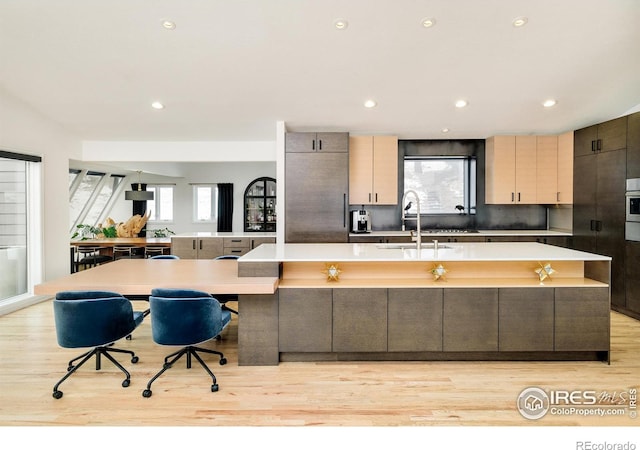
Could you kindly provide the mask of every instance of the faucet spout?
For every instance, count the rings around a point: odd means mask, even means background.
[[[420,200],[418,194],[413,190],[408,190],[403,194],[402,203],[402,210],[401,221],[402,231],[405,231],[405,221],[410,219],[406,219],[406,211],[411,207],[411,202],[405,207],[404,207],[407,195],[412,194],[415,200],[417,212],[416,215],[416,239],[417,249],[421,249],[421,223],[420,204]]]

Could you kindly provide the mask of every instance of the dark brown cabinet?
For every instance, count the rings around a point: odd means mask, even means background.
[[[279,351],[284,352],[332,352],[332,289],[280,289],[278,313],[279,317]]]
[[[627,148],[627,116],[620,118],[611,120],[606,122],[581,129],[576,131],[574,135],[574,156],[582,156],[598,152],[605,152],[623,149]]]
[[[387,352],[387,289],[360,289],[347,288],[333,290],[333,352]]]
[[[628,116],[627,137],[627,178],[640,178],[640,112],[638,112]]]
[[[348,242],[348,133],[302,133],[306,135],[322,136],[322,151],[309,151],[307,141],[296,135],[300,133],[287,133],[286,138],[285,173],[285,243]],[[331,145],[327,144],[327,136],[331,137]],[[344,143],[344,147],[337,147],[340,142]]]
[[[575,132],[575,141],[576,155],[574,159],[574,172],[581,175],[574,177],[573,236],[571,240],[571,247],[576,249],[612,257],[612,305],[624,307],[625,303],[625,230],[626,149],[613,149],[626,144],[626,117],[605,123],[606,133],[602,134],[604,140],[600,151],[591,151],[591,143],[588,152],[584,149],[579,152],[578,148],[583,147],[590,142],[594,127],[589,127]],[[614,137],[613,130],[623,133],[623,137]],[[595,126],[600,137],[600,126]]]
[[[285,152],[305,153],[310,152],[336,152],[347,153],[349,146],[349,134],[344,132],[293,132],[285,134]]]
[[[442,323],[443,289],[394,288],[388,290],[388,352],[442,351]]]
[[[444,289],[443,325],[443,350],[453,352],[498,351],[498,288],[472,288],[464,289]]]
[[[555,351],[609,351],[610,339],[610,328],[609,324],[610,308],[608,300],[608,288],[555,288]]]
[[[499,351],[554,351],[554,288],[502,288],[499,292]]]

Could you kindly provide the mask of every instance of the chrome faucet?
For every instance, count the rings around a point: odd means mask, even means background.
[[[414,220],[413,218],[409,219],[406,218],[406,211],[410,208],[411,204],[410,202],[405,208],[405,205],[406,198],[408,194],[412,194],[415,199],[417,212],[416,217],[416,230],[417,238],[416,236],[417,249],[421,249],[421,228],[420,205],[420,200],[418,194],[413,190],[408,190],[403,194],[402,203],[401,201],[402,212],[401,221],[402,231],[405,231],[405,220]],[[411,233],[412,241],[413,239],[413,233]]]

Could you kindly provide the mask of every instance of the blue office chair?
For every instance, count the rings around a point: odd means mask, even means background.
[[[219,365],[228,363],[222,352],[203,348],[194,345],[217,337],[231,321],[231,314],[227,311],[223,311],[218,301],[206,292],[186,289],[156,288],[152,292],[149,298],[151,314],[152,337],[155,342],[162,345],[185,345],[182,349],[170,354],[165,357],[162,369],[148,381],[147,387],[142,394],[144,398],[152,395],[151,384],[183,356],[186,356],[186,367],[191,369],[191,357],[195,357],[212,379],[211,391],[215,392],[219,390],[216,377],[203,360],[199,353],[215,354],[220,356]]]
[[[101,370],[101,356],[103,355],[125,374],[126,378],[122,383],[122,387],[128,387],[130,383],[130,373],[109,353],[126,353],[131,355],[131,363],[138,363],[138,358],[133,351],[119,349],[112,346],[115,341],[130,335],[135,328],[142,323],[143,313],[133,311],[131,302],[120,294],[107,291],[64,291],[57,293],[53,303],[55,324],[58,344],[62,347],[67,348],[93,347],[94,348],[69,361],[66,375],[53,387],[53,398],[60,399],[64,393],[58,389],[60,385],[90,359],[95,355],[96,361],[96,370]]]
[[[157,259],[174,260],[181,259],[176,255],[154,255],[156,256],[152,256],[149,258],[147,259]]]
[[[238,294],[215,294],[217,300],[221,303],[223,310],[231,312],[238,315],[238,311],[228,307],[226,304],[230,301],[238,301]],[[240,257],[236,255],[222,255],[213,259],[217,260],[236,260]]]

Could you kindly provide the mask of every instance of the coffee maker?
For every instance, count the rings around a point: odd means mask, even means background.
[[[356,233],[366,233],[371,232],[371,220],[370,213],[365,210],[352,210],[351,213],[351,232]]]

